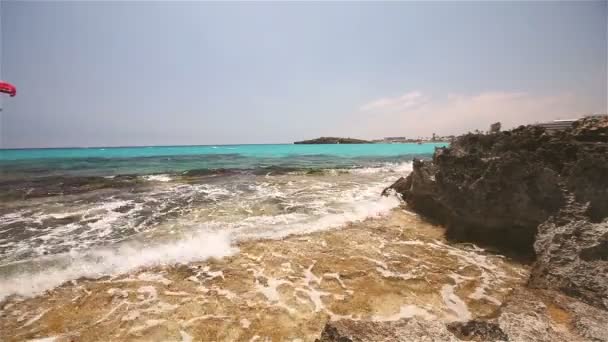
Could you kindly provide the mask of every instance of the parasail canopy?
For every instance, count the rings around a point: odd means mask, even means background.
[[[8,94],[12,97],[14,97],[16,94],[16,88],[15,86],[11,84],[6,82],[0,81],[0,93],[4,93]]]

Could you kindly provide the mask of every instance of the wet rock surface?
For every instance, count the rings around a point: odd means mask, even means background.
[[[496,341],[507,341],[508,337],[502,330],[498,324],[494,322],[481,320],[473,320],[465,322],[454,322],[447,325],[448,330],[457,336],[462,340],[481,341],[485,341],[489,340]]]
[[[46,197],[63,196],[86,193],[91,191],[118,188],[141,188],[142,186],[135,175],[119,175],[114,177],[82,176],[68,177],[54,176],[50,176],[28,179],[10,179],[0,181],[0,201],[11,201]]]
[[[445,325],[438,321],[433,321],[415,318],[409,318],[393,322],[382,322],[364,321],[344,320],[328,323],[325,327],[320,338],[315,342],[356,342],[423,341],[459,341],[455,336],[448,331]]]
[[[480,318],[468,321],[445,322],[434,320],[425,320],[414,317],[392,322],[383,322],[344,320],[327,323],[318,342],[361,342],[384,341],[543,341],[561,341],[566,342],[575,341],[608,341],[608,313],[578,300],[551,290],[534,290],[519,288],[512,293],[505,303],[493,313],[485,318]]]

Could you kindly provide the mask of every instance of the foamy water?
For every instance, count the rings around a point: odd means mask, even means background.
[[[93,279],[111,275],[118,275],[141,268],[172,265],[180,263],[186,264],[191,262],[204,260],[211,257],[220,258],[233,254],[238,250],[231,245],[230,235],[226,232],[216,233],[198,233],[170,243],[145,245],[130,243],[123,244],[115,248],[95,249],[89,252],[74,252],[36,260],[37,265],[32,265],[25,262],[11,265],[18,270],[3,278],[0,282],[0,300],[14,294],[27,297],[40,294],[68,281],[84,277]]]
[[[151,175],[138,177],[144,182],[136,192],[124,188],[107,189],[62,197],[42,198],[12,203],[9,211],[0,217],[0,300],[14,294],[22,296],[37,295],[70,280],[118,275],[146,267],[189,263],[213,257],[219,258],[233,254],[239,241],[282,238],[295,234],[304,234],[343,227],[347,224],[385,215],[400,204],[396,197],[379,197],[382,189],[412,168],[410,162],[347,170],[328,170],[313,173],[297,172],[275,175],[240,175],[206,178],[184,178],[166,175]]]
[[[393,208],[388,215],[348,224],[338,229],[321,230],[314,233],[293,235],[282,239],[240,241],[233,255],[199,261],[194,259],[208,256],[186,246],[177,245],[167,251],[149,249],[150,253],[142,257],[146,266],[128,270],[127,262],[121,262],[124,268],[112,276],[98,279],[80,279],[33,298],[20,299],[13,297],[7,300],[1,310],[0,327],[13,341],[34,338],[53,338],[60,342],[72,340],[102,341],[115,340],[180,341],[185,339],[226,341],[273,340],[291,340],[314,341],[327,321],[341,319],[391,321],[412,317],[443,322],[460,321],[492,314],[513,288],[526,280],[526,270],[498,256],[490,255],[473,246],[453,246],[442,240],[442,230],[399,208]],[[206,248],[209,238],[216,238],[208,252],[217,251],[221,256],[230,241],[220,234],[197,242]],[[190,262],[164,267],[158,260],[185,260],[192,257]],[[119,256],[128,258],[134,251],[127,251]],[[106,261],[116,261],[114,253]]]

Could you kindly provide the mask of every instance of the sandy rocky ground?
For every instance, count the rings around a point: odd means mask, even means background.
[[[514,289],[521,288],[529,273],[528,267],[484,251],[470,244],[454,245],[443,240],[444,230],[428,223],[403,208],[398,208],[386,217],[352,224],[345,228],[276,240],[242,242],[232,257],[191,264],[140,270],[134,273],[94,280],[79,279],[34,298],[9,298],[0,304],[0,341],[17,341],[46,338],[50,341],[312,341],[323,335],[327,338],[327,322],[334,322],[338,328],[345,321],[351,330],[358,324],[365,330],[373,329],[373,324],[406,328],[410,338],[423,340],[433,333],[435,338],[456,339],[460,335],[447,331],[445,324],[492,316]],[[542,316],[557,329],[568,330],[565,310],[546,304]],[[393,334],[386,341],[396,340]],[[359,340],[365,340],[364,335],[359,334]],[[429,331],[433,325],[437,332]]]

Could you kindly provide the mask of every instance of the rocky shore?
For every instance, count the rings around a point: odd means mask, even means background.
[[[392,323],[343,321],[328,323],[319,341],[399,341],[422,340],[424,335],[430,340],[463,340],[608,341],[608,221],[608,117],[580,119],[568,130],[550,133],[539,127],[524,126],[508,131],[489,134],[469,134],[458,137],[450,147],[437,149],[432,161],[415,160],[412,173],[396,182],[384,191],[385,196],[392,190],[402,197],[410,208],[427,218],[446,227],[446,237],[452,241],[473,242],[502,254],[532,263],[532,270],[526,286],[516,288],[494,313],[475,320],[445,324],[411,318]]]

